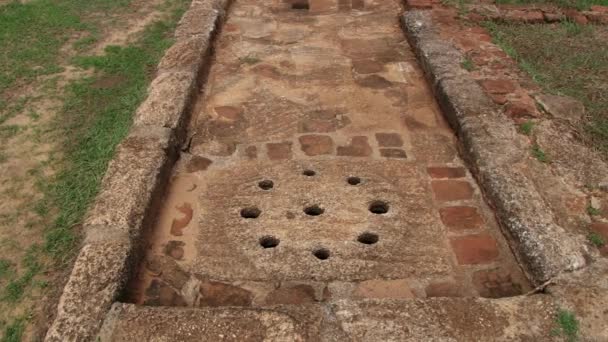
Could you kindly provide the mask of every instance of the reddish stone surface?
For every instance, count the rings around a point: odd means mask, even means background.
[[[407,155],[405,151],[400,149],[380,149],[380,153],[382,157],[389,158],[399,159],[403,159],[407,158]]]
[[[481,83],[482,87],[488,92],[494,94],[505,94],[514,92],[516,89],[516,84],[512,80],[504,79],[498,79],[494,80],[483,80]]]
[[[376,139],[378,142],[379,146],[384,147],[402,147],[404,143],[402,138],[400,134],[396,133],[376,133]]]
[[[406,0],[406,8],[411,9],[430,9],[434,6],[432,6],[432,1],[430,0]]]
[[[215,107],[214,109],[220,118],[230,121],[235,121],[240,119],[242,115],[242,109],[240,108],[235,107],[231,106],[223,106],[219,107]]]
[[[591,225],[591,229],[602,237],[605,243],[604,246],[600,247],[600,253],[604,256],[608,256],[608,223],[598,222],[596,222]]]
[[[568,10],[564,10],[564,14],[571,20],[577,23],[577,24],[581,24],[584,25],[588,23],[588,19],[582,14],[578,11],[573,9],[566,9]]]
[[[513,280],[511,275],[508,271],[497,269],[492,270],[484,270],[478,271],[473,274],[473,284],[480,296],[487,298],[497,298],[517,296],[522,294],[522,287],[520,284]]]
[[[291,147],[293,143],[289,142],[282,142],[280,143],[269,143],[265,146],[267,146],[268,155],[269,159],[273,160],[290,159],[292,155]]]
[[[510,10],[503,14],[503,19],[507,21],[511,21],[529,23],[539,23],[544,22],[544,18],[543,13],[539,10]]]
[[[357,136],[352,138],[350,145],[346,146],[341,146],[337,148],[337,152],[338,156],[366,157],[371,155],[372,149],[368,142],[368,138],[364,136]]]
[[[593,12],[585,12],[585,15],[587,19],[591,22],[596,24],[600,24],[604,25],[608,24],[608,13],[592,11]]]
[[[461,178],[465,177],[466,173],[464,168],[460,167],[428,167],[427,170],[428,174],[433,178]]]
[[[482,227],[484,223],[483,219],[475,207],[459,206],[447,207],[439,209],[441,219],[444,224],[452,230],[476,229]]]
[[[387,298],[406,299],[410,299],[415,297],[406,280],[371,280],[360,282],[354,292],[355,296],[363,298]]]
[[[245,154],[248,159],[256,159],[257,157],[257,147],[252,145],[253,146],[248,146],[245,150]]]
[[[352,62],[354,71],[360,74],[370,74],[380,72],[384,70],[384,65],[377,61],[370,59],[365,59],[363,60],[353,60]]]
[[[184,203],[183,205],[175,207],[182,215],[182,217],[173,219],[170,231],[171,235],[176,236],[183,236],[183,229],[186,228],[191,221],[193,217],[193,211],[191,203]]]
[[[467,181],[445,180],[437,181],[432,181],[431,185],[436,199],[439,201],[449,201],[464,200],[471,199],[473,194],[473,188]]]
[[[608,6],[596,5],[594,5],[590,7],[591,11],[604,13],[608,13]]]
[[[462,291],[458,284],[451,282],[436,282],[428,285],[425,290],[427,297],[458,297],[462,296]]]
[[[564,15],[560,13],[548,12],[544,12],[544,18],[546,22],[550,22],[549,23],[562,21],[564,19]]]
[[[184,251],[183,247],[185,246],[185,242],[173,240],[168,242],[165,246],[165,254],[177,260],[181,260],[182,259],[184,255]]]
[[[507,103],[505,111],[506,114],[513,118],[532,117],[536,117],[537,113],[535,105],[529,101],[519,100],[512,100]]]
[[[281,304],[288,305],[296,305],[314,302],[315,300],[314,294],[315,292],[311,286],[302,284],[291,287],[283,287],[273,291],[266,297],[266,304],[271,305],[277,305]]]
[[[186,306],[186,304],[182,297],[177,294],[172,288],[168,286],[163,282],[157,279],[154,279],[146,290],[145,295],[144,304],[152,306]]]
[[[364,0],[352,0],[352,9],[355,10],[362,10],[365,8],[365,4]]]
[[[203,171],[207,169],[212,163],[213,162],[209,159],[204,157],[198,156],[197,157],[196,155],[191,158],[186,167],[187,172],[192,173],[199,171]]]
[[[469,235],[467,236],[450,238],[450,243],[454,252],[455,253],[459,264],[463,265],[480,264],[486,264],[495,261],[499,254],[498,247],[495,239],[488,234],[483,233],[481,234]]]
[[[507,97],[503,94],[493,94],[491,93],[489,94],[491,98],[496,104],[503,105],[507,103]]]
[[[252,301],[252,294],[247,290],[228,284],[212,281],[201,282],[200,289],[200,306],[209,306],[213,307],[222,306],[250,306]]]
[[[336,131],[338,127],[337,126],[336,122],[329,120],[320,120],[312,119],[302,123],[301,132],[327,133]]]
[[[307,135],[299,137],[299,143],[300,141],[302,151],[308,156],[312,156],[323,155],[331,154],[333,150],[333,141],[330,136],[318,135]]]

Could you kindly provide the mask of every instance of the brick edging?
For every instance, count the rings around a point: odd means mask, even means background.
[[[467,162],[486,197],[495,210],[498,221],[511,242],[512,248],[534,284],[539,284],[562,272],[582,268],[585,264],[586,249],[584,243],[571,236],[556,223],[552,212],[536,189],[534,183],[523,174],[527,155],[525,145],[511,121],[504,117],[479,86],[461,66],[464,57],[455,47],[441,38],[434,30],[430,12],[414,10],[404,14],[402,24],[407,37],[417,55],[445,116],[460,138],[462,156]]]
[[[595,5],[590,7],[589,11],[581,11],[574,9],[566,9],[548,5],[506,5],[484,4],[469,4],[465,6],[468,19],[475,21],[483,21],[487,20],[499,22],[526,23],[552,23],[566,21],[571,21],[581,24],[586,24],[590,23],[602,25],[608,25],[608,6]],[[441,2],[436,0],[406,0],[406,8],[410,10],[428,10],[442,6]]]
[[[166,52],[158,66],[157,75],[148,88],[148,96],[135,113],[133,126],[128,135],[118,147],[101,184],[101,189],[83,224],[85,239],[58,304],[56,317],[46,335],[45,341],[85,341],[94,340],[111,305],[119,298],[142,255],[142,240],[146,231],[153,222],[172,168],[178,156],[179,148],[185,140],[186,126],[197,90],[210,64],[213,40],[231,0],[193,0],[190,7],[183,16],[175,32],[176,42]]]

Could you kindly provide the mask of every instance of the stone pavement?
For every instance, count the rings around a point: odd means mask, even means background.
[[[458,154],[456,139],[439,110],[397,20],[404,9],[398,0],[350,0],[268,1],[234,1],[215,46],[215,59],[193,113],[188,132],[192,138],[175,169],[157,225],[150,235],[147,256],[137,279],[130,286],[129,301],[147,306],[248,307],[355,299],[407,299],[433,297],[508,297],[524,293],[530,288],[498,227],[491,209],[485,204],[481,192]]]

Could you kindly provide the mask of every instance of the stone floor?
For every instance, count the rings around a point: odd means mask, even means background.
[[[166,202],[149,243],[146,261],[131,289],[131,300],[137,304],[171,306],[259,306],[279,304],[298,304],[348,298],[501,297],[518,295],[530,289],[476,184],[457,153],[455,136],[443,119],[399,25],[398,17],[403,11],[399,0],[236,0],[216,44],[215,60],[194,112],[189,131],[192,137],[188,152],[183,153],[173,176]]]

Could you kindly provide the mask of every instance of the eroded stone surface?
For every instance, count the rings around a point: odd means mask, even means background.
[[[215,64],[211,66],[207,85],[193,112],[191,157],[180,159],[147,256],[152,260],[161,254],[163,258],[143,270],[131,296],[135,302],[183,302],[190,306],[231,306],[256,307],[278,304],[295,304],[353,298],[381,298],[408,299],[429,296],[480,296],[486,287],[476,287],[472,279],[475,272],[500,268],[521,274],[474,182],[456,153],[456,139],[442,117],[398,25],[397,15],[402,9],[398,1],[348,1],[339,5],[331,1],[308,1],[309,8],[290,9],[293,3],[256,1],[235,3],[217,43]],[[513,279],[528,289],[522,275]]]

